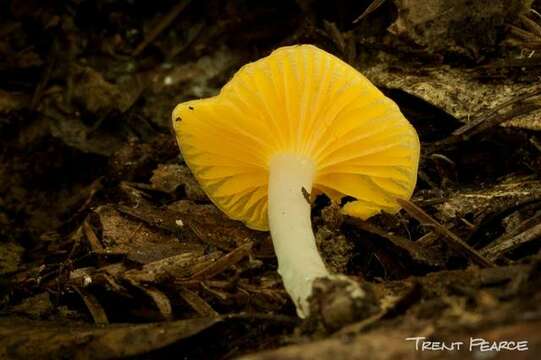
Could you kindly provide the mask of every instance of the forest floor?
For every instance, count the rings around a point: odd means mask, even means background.
[[[229,359],[244,356],[248,359],[343,359],[454,358],[541,359],[541,2],[524,0],[470,0],[258,1],[97,1],[13,0],[0,3],[0,338],[0,359],[76,359],[141,358]],[[313,43],[353,65],[397,103],[418,132],[423,146],[418,181],[411,208],[394,215],[380,214],[367,221],[335,217],[327,199],[318,197],[313,209],[313,225],[320,250],[329,268],[371,285],[381,304],[380,312],[338,329],[298,319],[278,275],[270,236],[228,219],[209,202],[183,161],[170,126],[171,110],[181,101],[215,95],[241,65],[265,56],[278,46]],[[461,349],[418,352],[409,337],[425,337],[435,347],[442,343],[465,342]],[[527,341],[528,350],[482,351],[506,341]],[[470,350],[470,338],[485,339],[484,348],[478,343]],[[473,250],[456,247],[457,241],[466,242]]]

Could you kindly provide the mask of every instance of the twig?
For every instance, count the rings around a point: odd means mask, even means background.
[[[513,25],[508,25],[511,34],[516,36],[522,40],[525,41],[533,41],[537,40],[537,39],[536,35],[526,30],[525,30]]]
[[[101,242],[98,238],[92,227],[89,223],[88,218],[84,220],[82,229],[85,236],[89,244],[92,251],[97,252],[104,251],[104,248]]]
[[[367,7],[363,13],[353,21],[354,24],[358,22],[379,8],[386,0],[373,0],[371,4]]]
[[[178,4],[174,6],[164,18],[160,21],[158,23],[132,53],[133,56],[137,56],[153,41],[158,37],[161,32],[165,30],[186,7],[192,0],[181,0]]]
[[[522,222],[513,229],[513,230],[506,233],[493,241],[480,251],[483,255],[487,255],[487,253],[491,251],[490,249],[497,246],[511,238],[519,234],[536,225],[541,223],[541,211],[539,213],[528,219]]]
[[[184,287],[180,289],[180,295],[186,303],[192,307],[197,313],[203,317],[219,317],[220,315],[202,298],[196,293]]]
[[[239,262],[241,259],[249,254],[253,245],[252,241],[241,245],[232,251],[225,255],[220,258],[207,267],[196,273],[192,275],[191,279],[209,279],[225,270],[227,268]]]
[[[427,145],[433,151],[434,151],[443,146],[455,144],[462,141],[468,140],[469,138],[495,126],[519,116],[527,114],[540,109],[541,105],[534,103],[523,103],[522,106],[516,107],[502,114],[497,113],[505,108],[515,104],[519,104],[524,101],[541,95],[541,89],[536,89],[538,90],[521,95],[501,104],[486,114],[454,131],[448,138]]]
[[[533,194],[519,199],[489,215],[483,218],[481,222],[477,223],[476,228],[469,235],[470,239],[478,237],[488,227],[495,222],[507,216],[515,211],[527,206],[533,205],[532,211],[541,207],[541,195],[536,193]]]
[[[435,259],[416,242],[410,240],[403,237],[392,234],[372,224],[353,217],[346,217],[345,222],[367,232],[384,238],[388,240],[397,247],[403,251],[407,252],[413,260],[432,266],[439,266],[437,260]]]
[[[95,323],[99,325],[104,325],[109,324],[109,320],[105,311],[95,296],[83,289],[76,286],[72,286],[71,288],[77,292],[84,302],[92,317]]]
[[[453,233],[439,223],[423,210],[413,203],[407,200],[397,199],[397,201],[408,214],[418,220],[424,226],[428,225],[432,227],[434,231],[445,237],[448,241],[448,243],[452,248],[465,254],[475,263],[483,267],[492,267],[495,265]]]
[[[502,255],[510,251],[515,249],[524,244],[541,238],[541,222],[524,231],[489,248],[486,248],[484,252],[487,257],[491,259],[496,259]]]
[[[461,127],[453,132],[452,135],[456,136],[463,135],[470,132],[475,128],[479,126],[483,123],[490,121],[497,117],[499,111],[509,106],[528,99],[541,95],[541,89],[536,90],[536,91],[524,94],[509,100],[499,105],[490,111],[487,115],[483,116],[476,120],[472,122]],[[503,114],[504,116],[508,114]]]
[[[525,15],[520,15],[519,18],[524,26],[532,33],[537,36],[541,38],[541,25],[532,20]]]

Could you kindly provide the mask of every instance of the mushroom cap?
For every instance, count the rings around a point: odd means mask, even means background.
[[[177,105],[172,114],[173,124],[179,145],[185,161],[211,201],[232,219],[239,220],[255,230],[268,230],[267,201],[269,162],[273,155],[281,153],[294,153],[313,159],[316,169],[312,190],[324,193],[338,203],[345,197],[354,199],[343,206],[342,210],[344,214],[365,219],[382,211],[395,214],[400,208],[395,198],[409,199],[416,183],[420,146],[416,131],[404,117],[395,103],[386,97],[358,71],[336,57],[312,45],[294,45],[277,49],[268,56],[242,67],[215,97],[184,102]]]

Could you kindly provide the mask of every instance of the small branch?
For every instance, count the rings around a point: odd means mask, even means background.
[[[360,220],[361,219],[350,217],[345,218],[346,223],[350,224],[361,230],[384,238],[390,241],[395,246],[409,254],[409,255],[414,261],[429,265],[430,266],[441,266],[441,264],[427,251],[417,243],[406,238],[392,234],[368,222]]]
[[[518,103],[541,95],[541,89],[538,90],[518,96],[499,105],[492,110],[486,115],[472,122],[461,127],[453,132],[452,135],[457,136],[465,135],[469,136],[474,135],[471,133],[476,133],[475,128],[479,127],[484,123],[492,123],[488,126],[483,126],[486,128],[491,127],[498,124],[501,119],[509,118],[509,115],[516,116],[513,111],[511,111],[498,117],[498,112],[505,108]]]
[[[239,262],[239,261],[250,253],[253,244],[252,242],[248,242],[241,245],[232,251],[225,255],[220,258],[207,267],[196,273],[192,275],[191,279],[209,279],[222,272],[227,268]]]
[[[367,7],[363,13],[353,21],[353,25],[354,24],[358,22],[367,16],[372,13],[376,10],[382,5],[384,4],[386,0],[373,0],[371,4]]]
[[[502,255],[523,245],[527,243],[541,238],[541,223],[540,223],[522,232],[517,235],[505,240],[498,244],[489,248],[485,249],[485,254],[488,258],[492,259],[496,259]]]
[[[72,286],[71,288],[76,291],[83,300],[93,319],[96,324],[100,325],[104,325],[109,324],[109,321],[105,311],[95,296],[83,289],[76,286]]]
[[[85,236],[93,252],[103,252],[104,248],[101,242],[94,231],[94,230],[90,224],[87,217],[84,221],[83,224],[82,229]]]
[[[423,225],[432,227],[434,231],[445,237],[449,245],[454,249],[466,255],[475,263],[483,267],[492,267],[495,265],[453,233],[443,226],[418,206],[408,200],[397,199],[397,201],[408,214],[419,221]]]
[[[536,89],[535,91],[522,94],[499,105],[492,110],[469,123],[455,130],[450,136],[442,140],[427,145],[433,151],[445,146],[455,144],[469,139],[473,136],[503,123],[517,117],[525,115],[540,109],[539,103],[525,101],[537,97],[541,95],[541,89]],[[514,105],[516,106],[503,113],[499,113],[504,109]]]
[[[192,291],[187,288],[180,288],[180,295],[200,316],[205,317],[215,318],[220,316],[207,302],[196,293]]]

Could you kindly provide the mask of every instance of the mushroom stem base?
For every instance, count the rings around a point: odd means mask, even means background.
[[[315,279],[328,276],[329,272],[326,268],[317,249],[310,218],[311,207],[309,200],[306,195],[310,193],[315,172],[315,164],[308,158],[293,154],[280,154],[273,157],[270,162],[270,170],[268,194],[268,207],[269,225],[275,251],[278,261],[278,269],[286,289],[296,306],[299,317],[304,318],[309,314],[309,308],[308,299],[312,292],[312,286]]]

